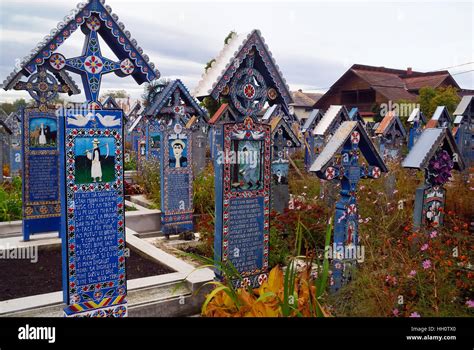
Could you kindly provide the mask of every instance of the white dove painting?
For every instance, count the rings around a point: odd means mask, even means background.
[[[93,119],[93,114],[91,113],[86,114],[88,115],[77,114],[71,117],[68,117],[67,120],[68,124],[80,127],[82,127],[86,126],[89,121]]]
[[[102,125],[106,127],[110,127],[119,126],[121,122],[121,121],[120,117],[117,117],[113,115],[107,115],[103,116],[99,113],[96,113],[96,116],[99,120]]]

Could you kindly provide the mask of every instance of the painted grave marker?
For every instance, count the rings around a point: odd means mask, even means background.
[[[331,105],[321,119],[316,125],[313,131],[314,142],[314,146],[315,152],[313,158],[315,159],[322,150],[327,143],[332,137],[340,125],[345,121],[349,121],[349,116],[347,110],[345,106],[337,105]]]
[[[384,117],[380,123],[375,131],[375,135],[379,138],[379,152],[386,160],[398,158],[401,154],[401,149],[403,145],[406,141],[406,132],[404,127],[399,117],[394,111],[389,111]]]
[[[321,179],[340,181],[340,197],[336,205],[334,224],[333,244],[330,257],[333,261],[332,266],[331,291],[335,293],[350,277],[350,271],[357,261],[357,254],[360,253],[358,222],[359,218],[357,200],[358,183],[362,179],[371,178],[376,179],[380,177],[383,172],[387,172],[387,168],[361,123],[356,121],[344,121],[311,166],[310,171],[315,172]],[[364,156],[361,160],[360,155]]]
[[[408,123],[410,123],[411,127],[410,126],[408,145],[408,149],[411,150],[413,146],[417,141],[419,137],[423,131],[423,128],[427,121],[424,115],[419,108],[415,108],[411,113],[408,119]]]
[[[54,200],[54,214],[62,212],[61,229],[63,248],[63,286],[64,300],[67,305],[64,311],[66,316],[123,316],[127,315],[126,300],[124,196],[123,189],[123,114],[121,110],[102,109],[99,98],[102,75],[113,72],[120,77],[132,76],[139,85],[159,78],[159,73],[116,16],[103,0],[90,0],[81,3],[41,42],[30,56],[26,57],[4,83],[4,88],[26,89],[39,104],[37,109],[25,111],[23,122],[28,151],[40,151],[26,158],[24,172],[43,172],[30,177],[29,181],[41,181],[49,186],[33,191],[31,182],[26,188],[26,196],[35,200]],[[80,75],[87,100],[84,107],[57,111],[62,117],[59,124],[56,113],[52,113],[46,104],[59,91],[73,92],[67,70]],[[56,50],[79,28],[85,36],[84,50],[80,56],[67,58]],[[101,52],[99,35],[120,60],[116,61],[104,57]],[[57,136],[58,124],[61,149],[60,186],[51,179],[58,176],[57,158],[58,149]],[[31,76],[27,82],[18,82],[22,75]],[[42,214],[48,211],[48,207],[41,206],[37,209]],[[35,210],[25,210],[26,214],[36,214]],[[59,206],[57,195],[60,190],[61,206]],[[54,75],[46,73],[46,66]],[[33,158],[39,154],[43,158]]]
[[[466,167],[469,168],[474,160],[474,135],[473,137],[474,129],[474,96],[464,96],[454,112],[455,118],[453,132],[456,142],[466,164]]]
[[[63,280],[64,302],[68,305],[64,310],[65,316],[110,316],[121,317],[127,315],[125,260],[125,209],[123,179],[123,122],[121,110],[97,110],[83,115],[69,114],[61,119],[61,140],[65,145],[61,160],[61,201],[64,203],[60,230],[64,233],[63,252],[65,259],[63,266]],[[82,118],[87,118],[86,124]]]
[[[290,198],[288,181],[289,169],[288,149],[301,147],[301,143],[291,128],[282,116],[277,116],[270,121],[272,142],[272,164],[271,168],[272,178],[272,184],[271,188],[272,194],[272,209],[282,213],[286,207],[287,209]]]
[[[214,246],[217,278],[223,278],[218,264],[233,264],[242,277],[242,281],[236,280],[231,282],[236,286],[257,286],[267,279],[268,266],[271,172],[271,136],[270,125],[257,122],[257,116],[267,102],[271,106],[278,103],[287,114],[291,96],[289,90],[259,31],[255,29],[247,35],[232,34],[221,53],[211,67],[207,69],[193,95],[201,99],[208,96],[219,102],[222,97],[227,100],[229,104],[222,104],[208,123],[212,125],[211,138],[211,152],[214,160],[216,205]],[[223,118],[234,119],[224,122]]]
[[[58,119],[55,109],[48,104],[60,91],[71,95],[80,92],[66,72],[58,72],[50,73],[45,66],[38,66],[36,73],[30,75],[29,70],[23,70],[9,77],[4,83],[4,89],[26,90],[35,101],[36,106],[32,108],[21,109],[21,134],[22,138],[21,145],[23,153],[21,167],[23,171],[22,191],[23,205],[23,218],[22,227],[24,240],[28,241],[32,234],[51,231],[59,231],[60,217],[59,186],[59,146],[57,141]],[[20,81],[21,75],[29,76],[27,81]]]
[[[147,157],[151,156],[154,149],[160,150],[161,191],[162,229],[165,235],[188,232],[193,230],[193,153],[194,149],[193,130],[185,127],[193,118],[204,118],[205,112],[191,95],[180,80],[175,80],[168,83],[158,95],[152,100],[150,105],[145,111],[148,120],[147,135]],[[198,127],[199,123],[195,123],[194,128]]]
[[[322,112],[318,109],[313,109],[309,115],[303,126],[301,130],[304,138],[305,154],[305,158],[304,160],[306,169],[309,169],[313,162],[315,158],[315,154],[317,154],[315,143],[315,138],[313,134],[314,129],[316,125],[320,122],[323,116]]]
[[[422,227],[437,227],[443,225],[445,210],[446,190],[443,185],[450,180],[453,168],[461,172],[466,166],[450,130],[447,128],[427,128],[423,132],[401,165],[406,168],[414,168],[425,172],[425,180],[423,185],[417,188],[416,192],[414,214],[414,226],[416,230]]]

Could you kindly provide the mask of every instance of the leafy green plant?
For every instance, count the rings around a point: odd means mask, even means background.
[[[135,178],[136,183],[144,190],[146,197],[152,201],[154,205],[152,206],[155,208],[160,208],[161,204],[161,185],[160,166],[158,161],[153,160],[149,161],[145,161],[141,164],[140,169],[139,175]]]
[[[19,220],[22,218],[22,201],[21,178],[17,177],[14,177],[11,183],[6,182],[0,185],[0,222]]]

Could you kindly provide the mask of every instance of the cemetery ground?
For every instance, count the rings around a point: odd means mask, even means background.
[[[413,170],[402,169],[397,163],[389,163],[390,175],[384,175],[382,181],[372,181],[361,186],[358,193],[360,238],[363,249],[363,259],[353,271],[350,283],[334,294],[328,293],[330,274],[323,252],[329,238],[328,234],[338,187],[303,171],[303,155],[295,152],[292,158],[299,171],[291,167],[289,181],[292,204],[283,214],[272,212],[271,219],[269,266],[271,270],[268,281],[257,289],[245,288],[235,289],[230,283],[212,282],[215,288],[206,297],[202,297],[196,310],[204,316],[379,316],[386,317],[473,316],[473,286],[474,270],[470,262],[473,258],[472,224],[474,195],[471,173],[456,174],[448,185],[449,191],[446,207],[445,225],[441,228],[427,228],[413,233],[412,218],[415,189],[422,180],[422,175]],[[196,176],[194,181],[195,237],[172,236],[169,241],[154,234],[137,235],[142,239],[194,266],[189,272],[213,265],[214,215],[214,169],[209,163],[202,173]],[[6,276],[10,276],[10,282],[0,285],[2,300],[52,292],[60,290],[60,250],[58,246],[39,249],[39,263],[32,264],[9,260],[0,261],[1,281],[7,281]],[[128,215],[140,214],[142,205],[150,206],[150,211],[160,211],[160,179],[156,163],[146,163],[142,175],[125,184],[127,198],[139,197],[147,203],[127,203]],[[10,182],[5,182],[0,189],[1,203],[0,220],[7,222],[21,219],[21,179],[16,177]],[[129,279],[153,276],[172,272],[169,268],[133,248],[126,268]],[[231,266],[221,266],[229,280],[236,275]]]

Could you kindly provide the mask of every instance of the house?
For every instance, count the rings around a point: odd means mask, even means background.
[[[461,90],[459,86],[452,76],[447,70],[431,72],[422,72],[414,71],[410,68],[404,70],[355,64],[344,73],[314,105],[314,108],[326,110],[331,105],[345,105],[349,110],[354,107],[357,107],[362,117],[367,121],[371,122],[375,114],[374,109],[382,104],[396,103],[401,100],[415,102],[421,88],[429,86],[434,88],[451,86],[460,90],[460,95],[469,93],[467,90]]]
[[[308,117],[313,109],[314,104],[320,99],[323,94],[317,93],[304,92],[300,89],[301,90],[293,91],[291,92],[293,103],[290,103],[290,113],[294,115],[301,125],[303,125],[305,121]]]

